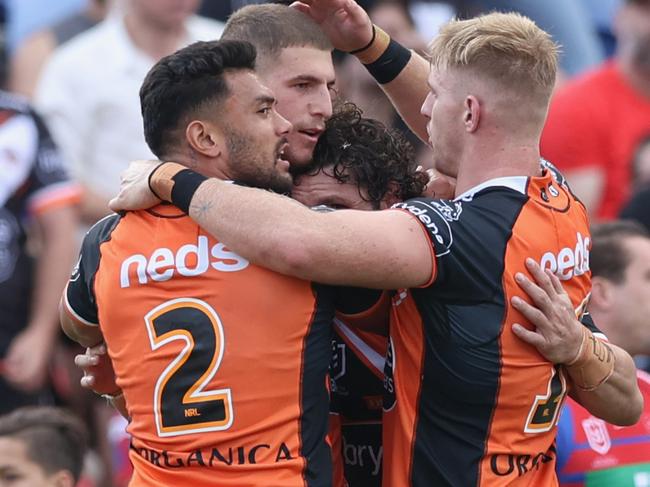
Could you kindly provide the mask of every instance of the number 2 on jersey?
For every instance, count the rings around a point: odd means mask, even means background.
[[[162,437],[225,430],[232,426],[233,412],[230,389],[204,390],[219,368],[224,352],[224,337],[223,328],[218,315],[210,305],[201,300],[189,298],[180,298],[165,302],[152,310],[144,317],[152,350],[155,351],[174,341],[186,342],[184,347],[159,376],[154,389],[154,410],[158,436]]]
[[[566,380],[558,364],[552,367],[552,372],[549,381],[547,395],[537,395],[529,413],[525,428],[525,433],[539,433],[551,430],[557,421],[560,410],[560,407],[567,392]]]

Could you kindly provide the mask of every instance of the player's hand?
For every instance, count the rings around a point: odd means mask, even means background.
[[[296,8],[310,17],[321,27],[332,43],[335,48],[347,52],[353,51],[364,47],[372,40],[372,23],[367,13],[353,0],[301,0],[293,3],[291,7]]]
[[[121,175],[121,185],[119,194],[109,201],[109,208],[114,211],[129,210],[147,209],[157,205],[161,201],[151,191],[148,183],[150,174],[160,163],[160,161],[140,160],[131,162],[128,167]]]
[[[525,265],[535,280],[536,284],[529,279],[522,273],[518,273],[515,277],[518,284],[530,298],[536,307],[530,305],[521,298],[516,296],[511,298],[512,305],[528,319],[536,327],[532,331],[518,323],[513,324],[513,332],[522,340],[536,347],[539,352],[548,360],[555,364],[561,364],[570,362],[576,357],[581,345],[583,336],[582,324],[577,319],[573,305],[568,295],[564,290],[558,278],[549,270],[544,270],[532,259],[528,258]]]
[[[49,363],[54,345],[52,335],[37,328],[29,327],[15,337],[10,346],[4,362],[4,378],[17,389],[27,392],[34,392],[43,386],[47,377]]]
[[[439,174],[433,169],[424,170],[429,178],[428,182],[423,190],[422,196],[435,199],[453,199],[455,195],[456,183],[455,179],[446,177]],[[422,169],[419,165],[417,169]]]
[[[112,364],[104,344],[99,345],[86,349],[86,353],[77,355],[74,360],[75,365],[83,370],[83,376],[80,381],[82,387],[93,390],[96,394],[106,394],[113,395],[120,390],[115,381],[115,375]]]

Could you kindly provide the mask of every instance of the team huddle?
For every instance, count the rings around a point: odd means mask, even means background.
[[[86,347],[106,346],[107,355],[96,354],[86,363],[96,392],[106,395],[129,420],[133,485],[252,486],[556,486],[556,425],[567,394],[596,416],[620,426],[637,422],[643,403],[630,356],[605,338],[584,310],[592,288],[589,261],[591,239],[587,213],[555,166],[539,157],[539,140],[556,74],[558,49],[548,34],[520,14],[491,14],[446,24],[429,47],[428,61],[393,40],[352,0],[304,0],[291,7],[269,4],[244,7],[230,17],[220,41],[195,43],[160,60],[146,76],[139,94],[147,143],[160,162],[137,161],[124,173],[121,193],[110,203],[115,213],[98,222],[85,236],[78,263],[62,297],[61,318],[65,333]],[[412,149],[401,134],[365,117],[352,103],[333,103],[332,48],[354,54],[386,92],[411,130],[431,146],[437,179],[418,169]]]

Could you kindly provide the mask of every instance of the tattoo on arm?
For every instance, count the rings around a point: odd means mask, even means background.
[[[192,203],[191,207],[196,213],[198,217],[204,217],[213,206],[213,202],[212,201],[200,199],[200,200]]]

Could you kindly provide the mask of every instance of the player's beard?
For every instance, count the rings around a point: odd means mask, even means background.
[[[225,129],[229,156],[229,163],[236,182],[250,186],[265,189],[269,189],[281,194],[289,193],[292,187],[292,179],[289,173],[280,170],[277,166],[277,148],[281,145],[280,141],[268,154],[262,154],[256,146],[254,138],[229,127]]]

